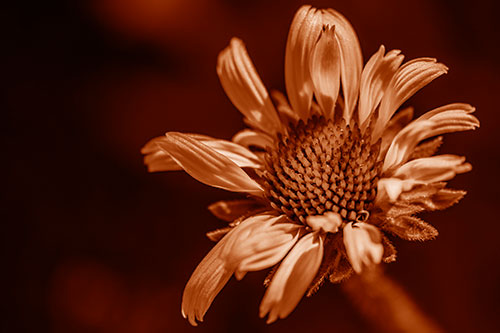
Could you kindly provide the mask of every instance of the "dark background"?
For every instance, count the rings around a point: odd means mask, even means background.
[[[243,126],[241,117],[224,94],[215,72],[216,57],[233,35],[243,39],[266,87],[284,90],[283,75],[284,49],[290,21],[302,1],[160,0],[95,0],[91,1],[17,2],[2,9],[2,99],[3,166],[8,168],[2,183],[2,242],[3,251],[2,332],[226,332],[317,331],[354,332],[371,330],[336,285],[326,284],[317,295],[302,301],[291,316],[268,327],[258,316],[258,305],[265,291],[261,284],[266,272],[251,273],[240,282],[230,281],[215,301],[200,327],[193,329],[180,315],[181,292],[195,266],[213,245],[203,233],[224,225],[205,210],[209,202],[238,196],[202,185],[183,173],[147,174],[139,150],[148,139],[170,130],[194,132],[228,139]],[[451,71],[409,100],[419,114],[443,104],[460,101],[475,104],[482,125],[479,131],[446,135],[441,152],[465,155],[474,167],[472,172],[457,177],[449,185],[470,192],[457,207],[423,216],[440,230],[440,236],[433,242],[415,243],[394,240],[399,252],[398,262],[388,265],[386,272],[405,287],[422,309],[449,332],[488,332],[499,328],[500,299],[499,236],[499,159],[498,102],[500,87],[498,4],[494,0],[466,1],[357,1],[310,1],[313,5],[338,9],[351,21],[360,38],[365,62],[382,42],[387,49],[400,48],[408,59],[423,56],[435,57],[449,66]]]

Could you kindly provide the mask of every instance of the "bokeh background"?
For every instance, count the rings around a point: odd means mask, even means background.
[[[183,173],[147,174],[139,150],[146,141],[167,131],[195,132],[228,139],[243,126],[241,117],[224,94],[215,72],[216,57],[233,35],[243,39],[266,87],[284,90],[283,73],[284,50],[289,24],[302,1],[169,0],[16,1],[2,5],[2,80],[5,106],[2,110],[2,165],[7,168],[2,185],[2,242],[3,251],[2,332],[276,332],[313,331],[362,332],[372,330],[336,285],[326,284],[317,295],[303,300],[289,318],[268,326],[258,316],[258,305],[265,291],[262,285],[266,272],[251,273],[240,282],[231,280],[216,299],[200,328],[192,328],[180,315],[182,289],[196,265],[213,245],[203,233],[224,226],[205,209],[212,201],[238,197],[233,194],[202,185]],[[423,216],[440,230],[440,236],[433,242],[413,243],[395,240],[400,260],[387,266],[385,271],[405,288],[421,308],[449,332],[491,332],[499,328],[500,299],[499,190],[500,152],[498,102],[500,86],[498,2],[491,0],[459,1],[443,0],[403,1],[309,1],[310,4],[338,9],[352,22],[360,38],[365,62],[382,42],[388,49],[400,48],[408,59],[423,56],[434,56],[450,67],[450,73],[435,81],[409,101],[418,114],[446,103],[458,101],[474,104],[482,124],[479,131],[447,135],[441,151],[467,156],[475,170],[454,179],[449,185],[470,192],[457,207]]]

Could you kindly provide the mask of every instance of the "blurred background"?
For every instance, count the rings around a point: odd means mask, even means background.
[[[146,141],[167,131],[196,132],[227,139],[244,126],[241,117],[224,94],[215,72],[216,57],[233,35],[242,38],[266,86],[284,91],[283,70],[285,44],[290,22],[303,1],[169,0],[89,0],[85,1],[11,2],[2,9],[2,71],[4,102],[2,109],[3,165],[8,169],[2,184],[2,242],[3,251],[2,332],[270,332],[315,331],[358,332],[372,331],[337,285],[325,284],[315,296],[303,300],[289,318],[268,326],[258,316],[258,307],[265,290],[261,284],[267,272],[251,273],[238,283],[232,279],[219,295],[200,326],[194,329],[180,315],[181,294],[190,274],[213,245],[204,235],[206,231],[225,226],[205,209],[213,201],[238,197],[231,193],[207,187],[181,172],[147,174],[139,150]],[[493,0],[459,1],[444,0],[400,1],[308,1],[315,6],[336,8],[351,21],[360,38],[365,62],[383,42],[387,49],[400,48],[408,59],[423,56],[435,57],[450,67],[450,73],[432,83],[410,100],[418,115],[437,106],[458,101],[475,105],[482,124],[479,131],[447,135],[440,151],[467,156],[475,170],[450,181],[450,187],[468,190],[468,194],[457,207],[422,216],[441,231],[436,241],[418,244],[395,239],[399,260],[385,267],[387,274],[399,282],[425,311],[448,332],[491,332],[499,328],[500,299],[499,236],[500,226],[498,217],[500,161],[497,100],[500,89],[498,2]]]

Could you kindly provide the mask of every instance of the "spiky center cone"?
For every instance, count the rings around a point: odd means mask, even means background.
[[[344,119],[328,120],[323,117],[314,116],[305,123],[301,121],[295,126],[290,128],[287,135],[280,136],[274,148],[266,152],[266,169],[260,174],[264,181],[266,195],[274,209],[282,212],[294,221],[305,224],[308,216],[322,215],[330,211],[340,214],[344,222],[366,220],[376,195],[378,180],[382,162],[377,160],[381,143],[371,144],[369,130],[362,134],[356,122],[346,123]]]

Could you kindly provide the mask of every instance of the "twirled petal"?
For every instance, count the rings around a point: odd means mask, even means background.
[[[284,318],[290,314],[296,306],[304,294],[317,272],[323,256],[323,237],[316,232],[309,233],[302,237],[292,249],[280,265],[271,282],[260,305],[260,316],[263,317],[269,314],[267,323],[271,323],[280,318]]]
[[[385,48],[382,44],[379,49],[368,61],[363,70],[361,77],[359,103],[359,120],[362,125],[365,121],[376,108],[380,102],[389,84],[398,68],[403,60],[404,56],[400,54],[400,50],[393,50],[384,55],[385,51]]]
[[[292,108],[302,120],[306,121],[309,115],[313,91],[309,68],[311,51],[313,48],[322,29],[322,19],[320,11],[308,5],[301,7],[295,15],[291,25],[288,37],[285,54],[285,79],[286,89]]]
[[[339,92],[340,82],[340,58],[339,47],[335,35],[335,27],[324,26],[317,43],[312,52],[310,68],[311,76],[314,88],[314,93],[324,115],[328,118],[332,117],[337,97]]]
[[[242,41],[236,38],[232,38],[229,46],[220,53],[217,65],[217,71],[222,85],[227,95],[232,102],[245,117],[246,122],[250,125],[267,133],[274,134],[280,131],[282,126],[278,116],[267,91],[260,79],[249,57]]]
[[[360,45],[356,34],[353,28],[347,19],[335,10],[331,9],[327,9],[323,11],[323,24],[333,26],[335,26],[335,35],[338,42],[341,61],[341,79],[345,104],[344,113],[344,118],[349,122],[357,101],[363,62]]]
[[[343,229],[343,239],[349,261],[354,270],[358,273],[361,273],[364,268],[380,263],[383,257],[384,249],[380,232],[376,227],[367,223],[358,223],[354,224],[350,221]]]
[[[388,150],[384,161],[383,170],[385,172],[390,169],[393,169],[407,160],[419,142],[428,138],[450,132],[462,131],[476,129],[479,125],[479,121],[471,114],[475,109],[468,104],[456,103],[435,109],[413,121],[397,134]]]
[[[381,101],[378,120],[373,132],[373,137],[375,140],[379,138],[388,122],[396,110],[409,98],[426,85],[436,78],[446,73],[448,69],[445,65],[436,62],[436,59],[430,58],[418,58],[406,63],[399,68],[393,77]]]
[[[159,147],[172,157],[172,159],[194,178],[201,182],[211,186],[237,192],[245,192],[256,195],[262,195],[262,188],[242,170],[242,169],[229,159],[208,146],[189,136],[181,133],[170,132],[165,134],[165,139],[157,143]]]

